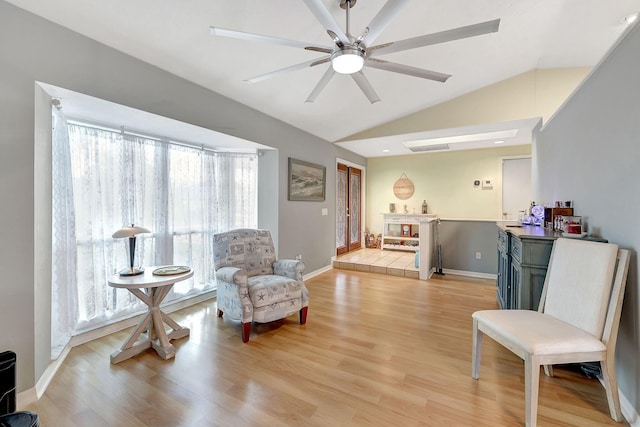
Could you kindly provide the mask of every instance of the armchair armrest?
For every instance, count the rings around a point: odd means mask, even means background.
[[[283,260],[278,260],[273,263],[274,274],[287,277],[299,281],[303,281],[303,273],[305,268],[305,264],[300,260],[282,259]]]
[[[216,279],[226,282],[235,284],[241,287],[247,287],[247,275],[245,271],[239,268],[233,267],[222,267],[215,272]]]

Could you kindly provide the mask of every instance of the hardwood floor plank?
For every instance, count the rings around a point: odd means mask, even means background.
[[[441,275],[428,281],[345,270],[332,270],[306,281],[311,295],[307,325],[299,325],[297,315],[267,324],[253,324],[250,343],[242,344],[240,323],[217,317],[215,301],[207,301],[171,314],[178,323],[191,329],[190,337],[173,341],[177,357],[165,361],[151,350],[112,366],[108,356],[126,340],[128,329],[73,348],[41,399],[25,409],[39,413],[44,427],[127,426],[400,426],[524,426],[524,373],[522,360],[489,339],[485,339],[479,380],[471,379],[471,314],[476,310],[497,308],[493,281]],[[554,378],[540,376],[539,426],[629,425],[616,423],[609,418],[605,394],[598,381],[586,378],[574,368],[557,367]]]

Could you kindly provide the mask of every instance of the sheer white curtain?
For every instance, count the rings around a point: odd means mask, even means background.
[[[77,316],[76,247],[74,206],[68,131],[66,118],[61,110],[52,108],[52,121],[53,125],[52,134],[52,290],[51,355],[52,359],[57,358],[75,331]]]
[[[68,169],[73,191],[72,197],[75,216],[66,220],[75,230],[75,240],[65,254],[78,259],[75,274],[76,283],[68,282],[68,293],[77,294],[74,331],[89,330],[143,309],[143,305],[126,290],[112,288],[107,285],[108,277],[128,264],[125,239],[112,239],[112,233],[123,226],[133,224],[149,228],[152,233],[139,235],[136,246],[136,261],[144,266],[174,264],[191,266],[195,277],[176,285],[166,301],[200,293],[216,287],[213,271],[212,238],[214,232],[239,227],[255,227],[257,223],[257,154],[216,153],[196,148],[182,146],[162,140],[71,122],[68,126],[69,165],[54,164],[54,168],[63,167]],[[54,217],[64,214],[54,205]],[[66,282],[54,279],[59,287],[67,286]]]

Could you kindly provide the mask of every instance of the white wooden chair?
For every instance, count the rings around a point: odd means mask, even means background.
[[[525,363],[525,388],[526,426],[536,426],[540,366],[544,365],[547,376],[553,376],[552,365],[558,364],[592,362],[599,361],[611,417],[618,422],[622,421],[614,363],[614,354],[629,263],[629,250],[618,250],[617,245],[574,239],[560,238],[554,244],[538,311],[524,310],[484,310],[473,313],[473,334],[472,377],[478,380],[479,374],[483,333],[487,335],[523,359]]]

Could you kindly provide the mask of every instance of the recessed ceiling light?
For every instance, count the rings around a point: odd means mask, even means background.
[[[502,140],[498,140],[493,142],[495,143],[493,144],[502,144],[506,141]]]
[[[390,149],[384,149],[381,151],[385,153],[390,152]]]
[[[631,24],[631,23],[635,22],[638,16],[638,13],[634,13],[634,14],[629,15],[624,18],[624,20],[627,24]]]

